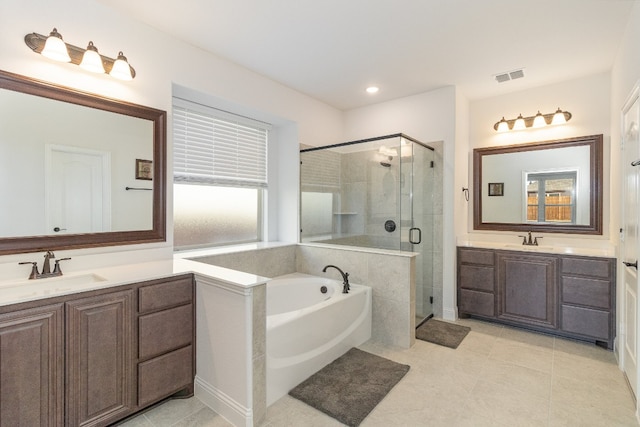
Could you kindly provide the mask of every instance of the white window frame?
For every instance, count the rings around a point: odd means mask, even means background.
[[[258,190],[257,242],[264,240],[265,233],[266,203],[268,184],[268,154],[269,134],[272,129],[271,124],[232,113],[175,96],[172,100],[173,112],[173,137],[174,141],[173,174],[173,183],[202,185],[253,188]],[[181,122],[180,113],[195,116],[196,123],[201,118],[208,125],[214,123],[222,128],[223,137],[216,140],[210,129],[200,133],[198,129],[194,135],[186,135],[184,127],[187,123]],[[241,162],[234,164],[232,160],[238,157],[224,156],[224,150],[240,152],[245,155]],[[190,152],[190,141],[201,146]],[[211,138],[211,148],[204,147],[208,141],[199,138]],[[235,129],[242,133],[238,138],[231,134]],[[228,242],[229,245],[238,244],[243,242]],[[226,243],[212,244],[212,246],[222,246]],[[216,153],[216,141],[220,144]],[[257,146],[250,146],[254,141]],[[222,154],[218,159],[215,154]],[[188,140],[193,136],[193,141]],[[195,163],[189,163],[195,159]]]

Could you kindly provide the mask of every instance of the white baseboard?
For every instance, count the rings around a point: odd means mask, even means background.
[[[455,309],[443,309],[443,319],[446,320],[451,321],[455,321],[457,318],[457,310]]]
[[[253,413],[252,408],[246,408],[224,393],[200,378],[196,376],[195,383],[195,388],[194,392],[196,397],[215,412],[220,415],[236,427],[253,427]]]

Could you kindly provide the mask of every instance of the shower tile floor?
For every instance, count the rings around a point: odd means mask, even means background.
[[[391,349],[374,343],[365,343],[360,349],[412,366],[408,373],[362,423],[362,427],[415,426],[608,426],[638,426],[634,413],[634,402],[622,373],[617,367],[613,353],[592,345],[468,319],[456,322],[471,327],[471,331],[456,350],[421,341],[408,350]],[[232,425],[195,398],[170,401],[120,425],[124,427],[196,426],[227,427]],[[263,427],[342,426],[339,422],[293,398],[286,396],[268,408]]]

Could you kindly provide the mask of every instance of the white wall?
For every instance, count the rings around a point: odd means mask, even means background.
[[[101,3],[91,0],[62,0],[54,2],[43,0],[1,0],[0,5],[0,20],[3,36],[0,40],[0,69],[7,71],[101,95],[162,109],[168,112],[168,134],[171,135],[171,107],[172,83],[225,100],[230,105],[238,105],[282,119],[283,128],[278,134],[282,139],[275,157],[281,167],[286,162],[297,164],[298,142],[314,145],[342,139],[342,113],[338,110],[248,70],[168,36],[118,13]],[[25,34],[35,32],[47,35],[55,25],[67,43],[82,47],[92,40],[103,55],[115,57],[121,49],[138,74],[132,82],[122,82],[105,75],[96,75],[85,72],[75,65],[54,62],[32,52],[23,41]],[[289,176],[295,172],[296,165],[288,171],[274,174],[273,190],[269,197],[269,215],[289,220],[271,223],[268,231],[270,240],[296,241],[297,237],[297,222],[292,222],[297,216],[297,181]],[[94,264],[107,264],[130,260],[131,256],[117,256],[117,252],[135,250],[137,260],[171,257],[172,251],[172,191],[168,185],[167,221],[168,239],[167,243],[69,251],[66,255],[80,256],[94,254],[94,258],[84,260],[83,268]],[[0,264],[23,260],[24,256],[0,257]],[[168,165],[172,161],[171,140],[169,136]],[[0,274],[4,276],[20,272],[0,269]],[[75,258],[69,265],[68,270],[73,271],[75,261],[81,262]],[[169,165],[169,183],[172,172]]]
[[[617,233],[613,224],[609,221],[614,204],[610,196],[610,140],[611,118],[609,112],[610,86],[610,73],[603,73],[551,85],[470,102],[469,141],[467,162],[455,165],[460,177],[466,174],[470,189],[473,194],[472,162],[471,152],[474,148],[507,145],[550,140],[597,134],[603,134],[604,148],[604,180],[603,221],[605,225],[602,236],[590,236],[568,235],[556,233],[545,235],[545,244],[589,246],[599,247],[614,244]],[[525,116],[534,116],[539,110],[544,114],[554,112],[558,107],[572,113],[572,119],[564,125],[499,133],[493,129],[493,125],[503,117],[510,120],[521,114]],[[466,228],[455,230],[459,239],[470,239],[482,241],[505,241],[516,243],[517,233],[507,232],[477,231],[473,230],[473,199],[471,194],[469,202],[465,210]]]

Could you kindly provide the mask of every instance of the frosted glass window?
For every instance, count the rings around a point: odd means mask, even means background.
[[[268,134],[272,125],[174,97],[173,101],[174,181],[174,247],[179,250],[202,247],[254,242],[262,239],[262,199],[267,187],[267,156]]]
[[[184,184],[174,183],[174,247],[181,249],[258,241],[261,236],[261,189],[251,188],[241,188]]]

